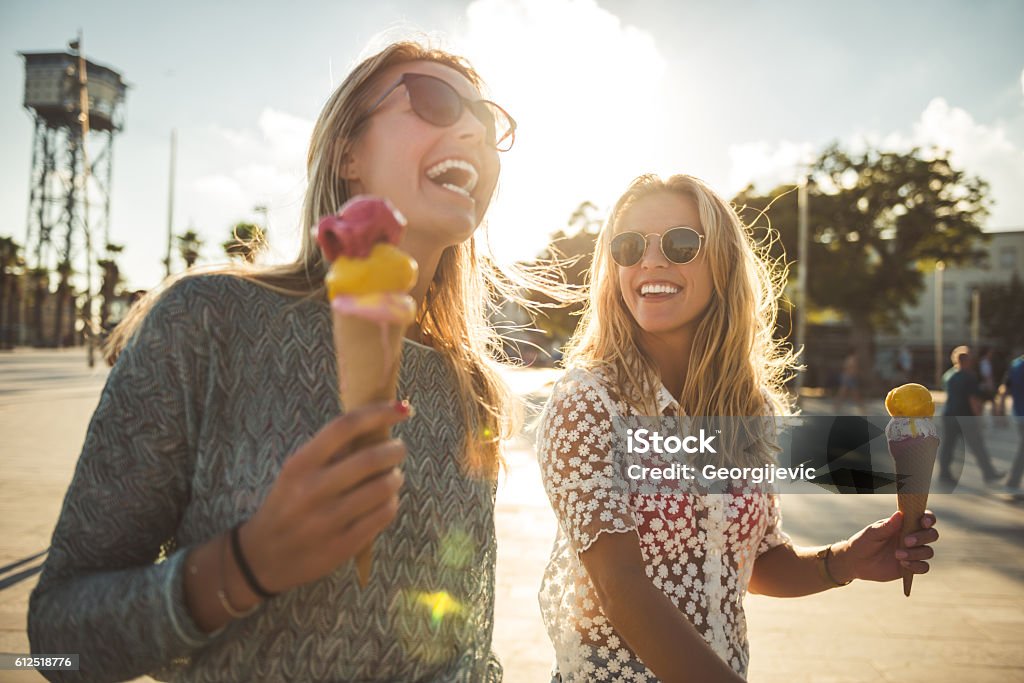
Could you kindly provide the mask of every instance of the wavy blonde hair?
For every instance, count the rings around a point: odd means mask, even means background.
[[[620,293],[617,267],[611,257],[610,244],[622,215],[637,201],[655,194],[672,193],[691,199],[696,205],[706,237],[703,243],[709,264],[713,289],[710,303],[697,327],[682,393],[677,399],[687,416],[746,417],[789,414],[793,401],[783,386],[796,368],[795,357],[786,343],[773,337],[777,313],[777,302],[787,275],[785,264],[767,257],[771,234],[766,243],[757,243],[734,209],[703,182],[689,175],[674,175],[666,179],[650,174],[637,177],[617,202],[599,234],[589,276],[590,287],[580,323],[566,349],[566,364],[589,368],[608,368],[623,399],[644,415],[658,415],[652,388],[661,384],[657,369],[637,343],[639,330]]]
[[[522,301],[510,282],[488,256],[478,253],[473,237],[444,250],[417,317],[419,326],[448,361],[456,377],[467,433],[467,468],[480,476],[495,477],[501,465],[500,442],[513,434],[518,425],[518,404],[498,373],[496,359],[506,359],[500,337],[487,320],[497,298]],[[484,86],[481,78],[465,58],[412,41],[394,42],[357,65],[329,98],[315,123],[307,155],[307,187],[301,215],[301,249],[296,261],[284,265],[258,266],[235,264],[197,270],[170,278],[136,305],[109,338],[104,352],[112,363],[164,291],[182,277],[212,273],[231,274],[286,296],[327,300],[323,280],[327,270],[313,230],[322,216],[336,211],[352,196],[348,183],[340,174],[342,159],[360,135],[373,90],[382,71],[394,65],[416,61],[438,62],[464,75],[478,90]]]

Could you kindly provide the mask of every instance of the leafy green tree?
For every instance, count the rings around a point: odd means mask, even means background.
[[[186,264],[186,268],[190,268],[195,264],[199,257],[204,242],[192,228],[180,235],[176,237],[179,253]]]
[[[558,276],[567,284],[579,287],[585,286],[591,265],[597,237],[603,220],[593,202],[583,201],[570,216],[567,227],[552,234],[549,245],[538,256],[539,262],[555,264],[559,272]],[[546,307],[538,310],[536,324],[554,338],[563,342],[571,336],[578,324],[582,304],[554,308]],[[541,293],[531,291],[527,297],[542,304],[552,304],[553,300]]]
[[[21,246],[11,237],[0,237],[0,348],[12,348],[14,343],[14,329],[20,308],[19,284],[18,279],[23,271],[25,263],[21,255]]]
[[[100,329],[106,329],[110,316],[111,304],[117,295],[116,291],[122,280],[116,258],[124,249],[123,245],[106,244],[107,258],[98,260],[98,264],[102,273],[102,281],[100,291],[101,298],[100,311]]]
[[[938,260],[957,265],[979,257],[978,243],[986,238],[980,227],[989,207],[988,184],[953,167],[947,154],[916,149],[903,153],[871,149],[856,155],[833,145],[824,151],[809,171],[813,182],[809,185],[808,305],[812,308],[837,310],[845,314],[851,327],[851,342],[858,353],[861,368],[870,368],[870,348],[877,331],[895,332],[906,317],[903,307],[914,304],[924,289],[925,272]],[[758,196],[750,187],[733,199],[746,223],[769,224],[778,231],[781,241],[774,246],[776,256],[785,253],[791,260],[797,256],[797,193],[790,184]],[[790,274],[795,278],[799,262]]]
[[[73,345],[74,335],[74,291],[71,278],[75,271],[69,259],[65,258],[58,263],[57,270],[59,277],[55,298],[56,303],[53,333],[51,344],[60,347]],[[70,332],[65,332],[65,315],[67,311],[70,324]]]
[[[35,346],[46,346],[46,338],[43,312],[46,299],[49,294],[49,285],[50,271],[44,267],[36,267],[29,270],[29,279],[32,289],[32,311],[31,328],[33,332],[33,342]]]
[[[249,263],[254,263],[258,253],[264,250],[267,245],[266,237],[261,227],[257,224],[245,222],[239,222],[233,226],[231,238],[222,244],[225,253],[231,258],[237,258]]]

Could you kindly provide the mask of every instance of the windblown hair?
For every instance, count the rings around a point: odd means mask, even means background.
[[[500,336],[488,323],[488,314],[497,298],[522,301],[510,281],[486,255],[478,254],[473,238],[444,250],[417,317],[421,330],[446,357],[456,378],[467,432],[467,466],[470,472],[487,477],[495,477],[501,465],[500,442],[511,436],[518,424],[518,410],[514,398],[497,372],[496,358],[504,358]],[[328,99],[314,127],[307,157],[307,187],[301,215],[301,249],[296,262],[270,266],[228,265],[194,271],[170,279],[133,307],[126,319],[114,330],[104,350],[112,363],[168,286],[183,277],[214,272],[233,275],[276,292],[294,297],[327,300],[323,282],[326,268],[313,231],[321,217],[337,211],[352,195],[348,182],[341,176],[342,159],[361,134],[375,85],[382,71],[396,64],[428,60],[448,66],[466,77],[476,88],[482,88],[482,79],[466,60],[448,52],[411,41],[394,42],[358,64]]]
[[[566,349],[566,365],[609,369],[623,400],[645,415],[658,415],[653,388],[662,383],[655,366],[638,345],[640,330],[622,298],[610,244],[622,216],[638,199],[669,192],[690,198],[696,205],[705,235],[704,256],[709,262],[713,288],[711,301],[697,327],[682,395],[676,397],[687,416],[748,417],[789,414],[793,403],[784,387],[796,366],[794,354],[783,341],[772,337],[777,315],[777,300],[786,276],[786,267],[767,256],[767,244],[757,244],[750,231],[742,222],[733,208],[698,178],[678,174],[664,180],[653,174],[636,178],[615,205],[599,235],[589,277],[590,287],[580,324]]]

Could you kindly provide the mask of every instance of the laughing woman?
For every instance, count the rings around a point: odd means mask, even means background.
[[[491,651],[495,560],[494,503],[499,438],[508,435],[508,394],[490,361],[500,344],[486,318],[488,271],[471,238],[484,217],[499,176],[499,151],[510,148],[516,124],[499,106],[480,98],[480,77],[463,59],[411,43],[397,43],[359,64],[328,100],[315,126],[309,150],[301,255],[290,265],[184,277],[146,305],[115,334],[115,352],[123,348],[105,386],[54,533],[50,553],[29,608],[29,635],[34,653],[80,653],[81,672],[45,672],[54,680],[122,681],[148,673],[178,681],[501,681],[501,668]],[[310,228],[360,192],[387,197],[409,221],[400,247],[418,261],[420,277],[412,293],[421,308],[403,348],[398,393],[420,409],[415,416],[405,401],[337,416],[337,385],[330,315],[322,285],[325,268]],[[363,590],[350,559],[374,537],[374,575]],[[366,449],[353,446],[359,435],[395,424],[398,439]]]
[[[913,547],[896,548],[901,514],[873,524],[852,537],[821,548],[795,548],[782,530],[779,496],[761,487],[734,485],[724,492],[650,492],[627,484],[623,474],[628,456],[613,421],[650,418],[674,420],[688,416],[752,417],[754,425],[789,409],[781,386],[794,361],[772,337],[778,281],[734,211],[701,181],[683,174],[664,180],[649,175],[637,179],[619,200],[599,236],[591,270],[589,302],[566,357],[568,372],[554,389],[541,421],[538,450],[545,487],[560,525],[540,594],[541,610],[558,659],[555,681],[739,681],[747,674],[748,656],[743,598],[748,591],[782,597],[807,595],[847,584],[854,579],[890,581],[900,577],[903,566],[924,574],[936,535],[934,516],[927,512]],[[723,464],[762,465],[766,460],[720,448]]]

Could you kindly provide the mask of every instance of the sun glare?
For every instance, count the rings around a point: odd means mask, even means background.
[[[665,62],[649,33],[622,24],[618,18],[592,2],[479,0],[469,7],[467,27],[457,44],[486,77],[493,95],[517,120],[520,129],[514,149],[502,157],[503,170],[499,193],[489,214],[490,244],[501,262],[529,259],[543,250],[554,231],[567,227],[568,218],[580,203],[590,200],[603,209],[611,204],[632,178],[641,173],[662,170],[666,135]]]

